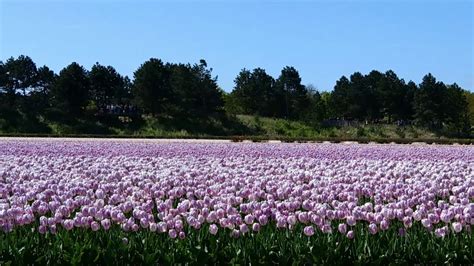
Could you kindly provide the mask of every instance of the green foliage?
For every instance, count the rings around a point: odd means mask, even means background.
[[[172,102],[172,90],[169,83],[170,79],[170,71],[161,60],[153,58],[142,64],[134,73],[134,80],[132,92],[133,92],[135,99],[137,105],[147,113],[158,114],[167,112]]]
[[[4,88],[7,94],[13,97],[18,93],[25,96],[30,88],[34,86],[36,80],[37,70],[36,65],[30,57],[21,55],[16,59],[12,57],[7,60],[5,64],[5,69],[8,74]],[[15,102],[10,102],[11,104]]]
[[[372,121],[379,121],[384,120],[390,123],[395,120],[401,120],[408,121],[412,119],[413,111],[412,105],[413,103],[413,94],[416,89],[416,84],[412,82],[405,84],[404,80],[399,78],[391,69],[384,73],[374,70],[367,75],[356,72],[350,76],[350,80],[343,76],[337,81],[333,91],[331,104],[334,117],[354,119],[361,121],[365,120]]]
[[[55,84],[57,77],[55,73],[46,66],[38,68],[36,79],[36,82],[30,94],[27,98],[28,106],[23,108],[25,112],[32,113],[43,113],[46,109],[50,107],[51,103],[50,98],[52,97],[51,93]]]
[[[447,135],[460,136],[469,136],[469,109],[467,100],[462,89],[456,83],[446,86],[443,82],[438,82],[430,73],[424,77],[419,89],[416,91],[414,101],[416,121],[420,124],[430,128],[439,130]]]
[[[435,78],[431,74],[427,74],[423,79],[423,81],[420,85],[415,95],[414,103],[415,109],[415,117],[418,123],[427,126],[434,128],[440,128],[444,118],[443,113],[442,102],[445,97],[445,92],[446,88],[444,84],[440,82],[437,82]]]
[[[266,73],[264,69],[256,68],[252,72],[243,68],[234,81],[235,85],[234,89],[228,97],[227,103],[227,107],[232,113],[273,117],[293,119],[306,119],[311,118],[305,114],[309,111],[314,112],[312,103],[316,104],[319,98],[315,98],[313,94],[309,94],[305,86],[301,84],[301,79],[297,70],[293,67],[287,67],[283,68],[280,75],[277,80]]]
[[[89,73],[89,77],[91,86],[91,99],[100,110],[100,108],[104,109],[108,105],[114,104],[117,105],[130,104],[130,90],[128,78],[122,76],[111,66],[106,67],[96,63],[91,69]]]
[[[285,66],[287,67],[283,68],[279,77],[276,81],[276,85],[277,90],[280,94],[280,97],[278,98],[278,102],[281,108],[279,117],[283,117],[291,119],[300,119],[302,118],[310,103],[310,99],[308,97],[308,92],[305,86],[301,84],[301,78],[297,70],[293,67]]]
[[[140,66],[138,70],[134,73],[134,80],[133,91],[137,105],[142,108],[145,113],[167,117],[190,117],[201,118],[214,115],[222,111],[224,103],[223,98],[223,93],[219,88],[217,84],[216,79],[211,76],[211,70],[207,69],[207,63],[202,59],[199,64],[192,65],[186,64],[173,64],[169,63],[165,64],[160,60],[152,58]]]
[[[445,125],[447,125],[448,132],[450,132],[455,136],[468,136],[469,128],[469,106],[465,95],[463,90],[455,83],[452,85],[447,86],[446,93],[447,94],[446,98],[443,102],[443,111],[445,114]]]
[[[233,114],[238,110],[238,114],[246,114],[253,115],[251,114],[266,116],[277,116],[279,110],[274,108],[278,107],[278,96],[275,86],[275,79],[266,73],[264,69],[257,68],[250,72],[249,70],[243,69],[234,80],[235,84],[234,90],[232,92],[228,97],[229,108],[233,108]]]
[[[42,116],[35,116],[30,114],[17,111],[0,107],[0,132],[30,133],[51,133],[51,130],[45,122]]]
[[[61,70],[53,88],[52,94],[54,106],[64,111],[64,113],[73,117],[81,116],[84,112],[84,110],[88,103],[90,90],[90,81],[86,70],[80,65],[74,62],[68,66]]]
[[[366,132],[364,128],[362,127],[358,127],[357,130],[356,136],[359,137],[364,137],[366,136]]]
[[[405,130],[403,128],[399,127],[397,127],[395,131],[395,132],[399,138],[405,138],[406,136]]]
[[[438,238],[419,225],[409,228],[405,237],[398,236],[397,225],[392,226],[389,230],[372,235],[368,234],[366,224],[359,224],[354,227],[355,238],[351,240],[339,233],[325,234],[318,231],[311,237],[307,237],[302,234],[302,227],[298,226],[291,231],[278,229],[273,225],[264,226],[258,234],[251,233],[239,238],[230,237],[230,229],[220,230],[216,236],[210,235],[207,226],[199,230],[186,230],[186,239],[170,239],[168,235],[149,231],[125,232],[116,227],[106,232],[76,229],[69,231],[59,229],[56,235],[42,235],[27,226],[17,229],[10,233],[0,233],[0,261],[1,265],[18,264],[46,264],[51,265],[74,264],[111,264],[115,265],[136,264],[280,264],[288,265],[315,264],[415,264],[437,264],[441,263],[466,264],[474,263],[471,234],[465,233]]]
[[[474,125],[474,93],[466,91],[464,91],[464,95],[466,98],[466,99],[468,106],[468,115],[470,120],[470,124],[473,125]]]
[[[207,63],[202,59],[199,64],[191,65],[178,64],[168,65],[171,70],[171,79],[170,83],[174,94],[175,94],[175,116],[188,117],[203,118],[207,116],[212,116],[222,111],[224,103],[223,98],[223,93],[218,86],[216,78],[213,78],[211,74],[212,68],[211,70],[207,69]]]
[[[330,94],[326,92],[322,93],[322,94],[317,91],[312,85],[307,85],[307,93],[308,103],[306,107],[304,112],[300,115],[301,120],[307,124],[311,126],[317,126],[325,119],[330,118],[329,103]]]
[[[351,100],[350,97],[350,81],[343,75],[337,82],[331,95],[330,102],[330,106],[333,111],[334,116],[339,118],[343,118],[351,116],[349,112],[349,104]]]
[[[230,115],[245,114],[245,112],[240,103],[239,104],[239,100],[230,93],[225,93],[223,94],[224,106],[225,112]]]

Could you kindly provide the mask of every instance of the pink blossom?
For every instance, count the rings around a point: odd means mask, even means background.
[[[338,225],[338,230],[341,234],[345,234],[347,231],[347,225],[342,223]]]
[[[211,224],[209,228],[209,232],[213,235],[216,235],[218,231],[218,227],[214,224]]]
[[[349,239],[353,239],[355,236],[354,231],[351,230],[347,232],[346,237]]]
[[[314,235],[315,232],[313,226],[306,226],[303,231],[305,235],[309,237],[313,235]]]

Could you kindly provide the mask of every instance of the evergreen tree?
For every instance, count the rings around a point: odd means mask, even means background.
[[[73,117],[77,117],[83,115],[85,107],[88,105],[90,89],[90,83],[87,71],[82,66],[75,62],[74,62],[69,65],[60,71],[59,75],[56,80],[52,95],[53,95],[54,106],[58,108],[67,114]]]
[[[446,87],[442,82],[437,82],[435,77],[430,73],[423,77],[423,81],[419,86],[419,88],[415,94],[414,101],[415,119],[419,124],[433,128],[441,128],[444,120],[444,116],[442,103],[445,98],[446,94]]]
[[[98,109],[104,109],[108,105],[114,104],[117,105],[122,105],[126,103],[127,95],[128,95],[127,80],[122,76],[111,66],[103,66],[98,63],[96,63],[91,69],[89,73],[89,77],[91,84],[91,97]]]
[[[308,93],[304,85],[301,84],[301,78],[297,70],[293,67],[286,66],[288,67],[283,68],[279,77],[276,81],[277,95],[279,100],[276,102],[280,103],[281,108],[280,111],[280,116],[287,118],[294,119],[298,119],[303,117],[307,107],[308,107],[309,103]]]
[[[170,67],[165,65],[160,59],[151,58],[140,66],[134,73],[134,82],[132,91],[134,95],[136,104],[146,113],[150,113],[155,115],[160,114],[166,114],[172,106],[174,99],[171,99],[174,97],[170,84],[170,76],[171,74]]]
[[[6,81],[3,89],[5,92],[6,102],[8,106],[13,109],[21,108],[18,101],[21,97],[27,96],[30,92],[35,83],[35,81],[37,74],[37,70],[36,65],[30,57],[21,55],[16,59],[12,57],[6,61],[4,66],[6,74]]]

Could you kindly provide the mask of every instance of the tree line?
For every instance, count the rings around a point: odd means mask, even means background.
[[[367,74],[356,72],[348,77],[342,76],[335,84],[334,89],[330,92],[320,92],[310,85],[303,85],[298,71],[293,67],[284,67],[278,77],[274,78],[261,68],[252,70],[242,69],[235,79],[233,91],[227,93],[217,86],[217,78],[204,60],[194,64],[169,63],[153,58],[143,63],[133,74],[133,79],[121,75],[111,66],[104,66],[96,62],[89,71],[75,61],[56,74],[46,66],[38,67],[30,57],[22,55],[16,58],[11,57],[4,62],[0,61],[0,118],[7,124],[11,117],[20,114],[27,117],[47,116],[52,114],[70,118],[79,118],[93,120],[101,116],[113,115],[115,109],[128,116],[149,115],[174,119],[200,120],[242,114],[299,120],[316,126],[327,120],[356,121],[367,123],[406,123],[419,125],[434,130],[443,130],[453,135],[465,137],[471,135],[472,109],[472,94],[455,84],[446,84],[438,80],[431,74],[424,75],[420,84],[400,78],[391,70],[384,73],[374,70]]]
[[[344,76],[337,80],[332,92],[318,92],[312,85],[306,86],[302,85],[298,71],[292,67],[284,67],[277,80],[270,76],[263,69],[257,68],[252,71],[244,69],[236,76],[234,89],[227,97],[228,111],[240,114],[246,114],[303,120],[309,123],[319,123],[326,119],[330,119],[354,121],[363,121],[367,123],[408,123],[426,127],[433,130],[439,130],[444,129],[457,135],[468,135],[471,127],[469,105],[467,100],[472,94],[459,87],[456,83],[446,85],[429,73],[423,77],[422,82],[418,85],[412,81],[406,82],[398,77],[394,71],[390,70],[384,73],[374,70],[366,75],[356,71],[348,78]]]

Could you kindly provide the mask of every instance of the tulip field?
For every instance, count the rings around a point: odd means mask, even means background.
[[[0,265],[17,264],[170,264],[180,263],[201,264],[274,264],[457,263],[474,264],[474,241],[472,234],[474,219],[474,146],[370,144],[286,143],[169,142],[147,140],[29,139],[0,139]]]

